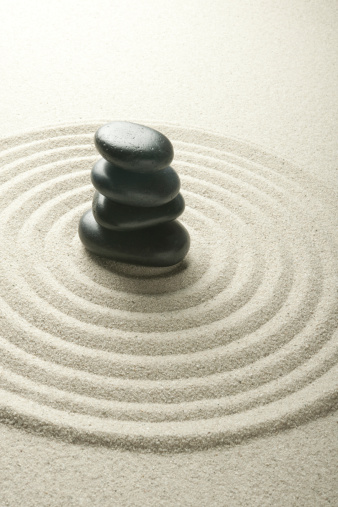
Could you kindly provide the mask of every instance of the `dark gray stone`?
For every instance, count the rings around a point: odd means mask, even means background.
[[[98,192],[95,192],[92,205],[92,209],[95,220],[102,226],[114,230],[128,230],[149,227],[174,220],[183,213],[185,206],[184,199],[180,193],[171,201],[161,206],[153,207],[142,207],[128,206],[112,201]]]
[[[88,210],[81,218],[79,225],[79,235],[82,242],[87,249],[97,255],[110,258],[116,261],[147,266],[159,267],[170,266],[178,263],[185,257],[189,249],[190,243],[190,238],[188,233],[184,226],[176,220],[148,228],[130,231],[114,231],[106,229],[97,223],[93,215],[92,210]]]
[[[100,154],[108,161],[114,165],[129,171],[134,171],[142,173],[152,173],[169,166],[173,159],[174,153],[173,147],[168,138],[161,133],[151,128],[141,125],[133,123],[120,121],[116,121],[107,124],[98,129],[95,135],[95,145]]]
[[[118,203],[133,206],[147,207],[160,206],[170,201],[179,193],[180,187],[180,180],[175,170],[170,166],[151,174],[146,174],[132,173],[113,165],[104,159],[100,159],[94,166],[91,172],[92,183],[99,193]]]

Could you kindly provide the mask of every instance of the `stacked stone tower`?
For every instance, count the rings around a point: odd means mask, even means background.
[[[171,266],[183,260],[189,250],[190,240],[187,230],[176,218],[183,213],[185,205],[183,197],[180,193],[180,180],[176,172],[170,165],[174,155],[173,146],[167,137],[155,130],[145,126],[127,122],[113,122],[100,127],[95,135],[95,144],[102,157],[94,166],[91,173],[92,182],[96,190],[91,208],[81,217],[79,225],[79,236],[85,247],[95,254],[126,263],[148,266]]]

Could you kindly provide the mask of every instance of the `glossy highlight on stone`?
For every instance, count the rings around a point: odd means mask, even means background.
[[[95,145],[100,154],[108,161],[112,164],[125,170],[142,173],[153,173],[170,165],[173,159],[174,153],[173,147],[168,138],[159,132],[149,127],[130,122],[116,121],[107,124],[98,129],[95,135]]]
[[[118,230],[131,230],[149,227],[174,220],[183,213],[185,206],[184,199],[180,193],[171,201],[161,206],[153,207],[148,207],[128,206],[112,201],[98,192],[95,192],[92,205],[92,209],[95,220],[102,226],[109,229]]]
[[[94,166],[91,172],[91,177],[93,185],[101,194],[118,203],[133,206],[143,206],[147,207],[160,206],[170,201],[179,193],[180,187],[180,180],[176,172],[171,166],[167,167],[153,174],[146,174],[132,173],[113,165],[104,159],[100,159]]]
[[[138,230],[128,231],[114,231],[106,229],[97,223],[93,215],[92,210],[88,210],[81,218],[79,225],[79,235],[82,242],[87,249],[93,253],[103,257],[111,258],[117,261],[146,266],[161,267],[174,265],[181,261],[186,255],[189,249],[190,244],[190,240],[188,232],[182,224],[176,220],[152,227]]]

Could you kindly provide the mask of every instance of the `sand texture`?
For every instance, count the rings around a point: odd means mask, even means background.
[[[221,444],[238,444],[244,440],[296,426],[334,410],[337,402],[337,238],[334,218],[337,194],[293,165],[254,146],[207,131],[164,124],[152,124],[172,140],[175,150],[174,168],[179,172],[186,208],[181,220],[191,234],[191,249],[183,263],[170,268],[147,268],[130,266],[92,256],[83,248],[77,233],[79,217],[90,206],[94,190],[90,182],[90,170],[98,155],[93,146],[93,135],[100,122],[39,130],[1,140],[1,242],[1,421],[69,441],[159,452],[197,450]]]
[[[338,3],[333,0],[212,0],[208,2],[193,0],[48,0],[0,1],[0,507],[330,507],[338,505],[337,370],[337,217]],[[77,235],[78,219],[90,207],[94,192],[89,173],[99,155],[92,140],[97,127],[114,120],[146,124],[166,133],[175,147],[174,167],[180,175],[187,210],[179,218],[188,229],[192,240],[188,256],[182,265],[165,269],[142,269],[100,259],[86,252]]]

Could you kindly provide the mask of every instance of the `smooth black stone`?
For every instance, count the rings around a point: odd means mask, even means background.
[[[82,242],[88,250],[97,255],[110,258],[116,261],[147,266],[160,267],[169,266],[179,263],[186,255],[190,246],[190,240],[189,233],[181,223],[175,220],[170,222],[147,228],[133,231],[114,231],[106,229],[96,222],[93,215],[92,210],[88,210],[80,219],[79,228],[79,235]]]
[[[155,173],[151,174],[146,174],[132,173],[111,164],[104,159],[100,159],[94,166],[91,172],[91,177],[93,185],[101,194],[118,203],[133,206],[147,207],[160,206],[170,201],[179,193],[180,187],[180,180],[175,170],[170,166]]]
[[[154,226],[163,223],[171,221],[175,219],[183,213],[185,206],[184,199],[180,193],[171,201],[161,206],[147,208],[143,207],[128,206],[114,202],[96,191],[93,198],[92,209],[95,220],[101,225],[106,228],[114,230],[131,230]]]
[[[169,166],[173,159],[174,153],[173,147],[168,138],[159,132],[151,128],[141,125],[133,123],[120,121],[116,121],[107,124],[99,128],[96,133],[94,138],[96,147],[102,156],[112,164],[129,171],[134,171],[142,173],[152,173]]]

